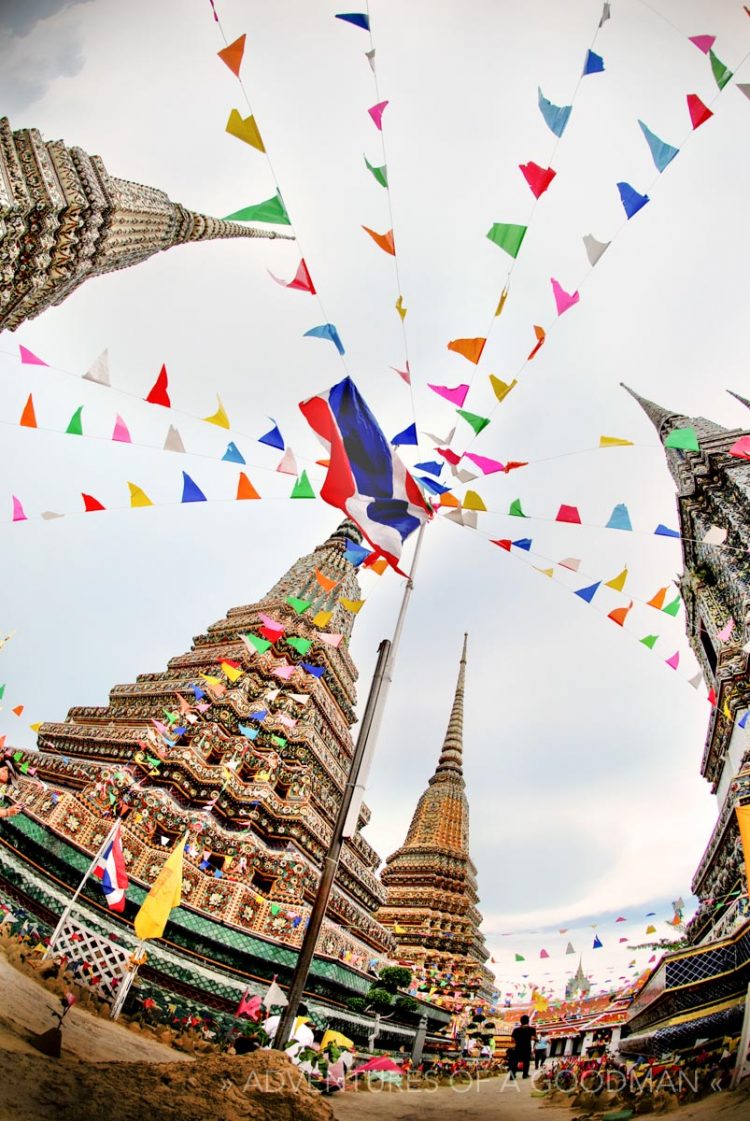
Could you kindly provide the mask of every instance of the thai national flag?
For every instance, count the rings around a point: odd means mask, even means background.
[[[118,912],[124,911],[125,905],[125,893],[129,882],[125,867],[119,822],[110,841],[104,849],[93,869],[93,874],[100,880],[109,908]]]
[[[409,535],[432,516],[432,510],[423,497],[421,491],[401,460],[393,451],[370,410],[351,379],[347,377],[330,389],[300,403],[300,409],[328,452],[330,463],[320,497],[343,511],[356,523],[372,546],[395,568],[401,555],[403,543]]]

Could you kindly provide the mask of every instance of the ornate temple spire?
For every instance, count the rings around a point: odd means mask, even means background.
[[[139,263],[158,252],[189,242],[229,238],[287,238],[291,235],[252,227],[203,215],[171,201],[164,191],[111,176],[100,158],[60,141],[45,142],[36,128],[13,131],[7,118],[0,116],[0,329],[14,329],[50,306],[60,304],[87,279]]]
[[[657,404],[641,396],[628,386],[620,382],[621,387],[627,391],[638,403],[652,422],[661,439],[666,422],[679,416],[680,415],[672,411],[668,410]]]
[[[748,408],[750,408],[750,399],[744,397],[732,390],[726,390],[731,395],[737,400]]]
[[[438,764],[435,773],[450,772],[462,777],[464,695],[467,646],[468,635],[465,633],[458,678],[451,712]]]

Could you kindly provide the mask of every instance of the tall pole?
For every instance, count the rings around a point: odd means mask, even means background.
[[[304,991],[333,886],[344,840],[354,833],[374,750],[385,701],[392,678],[395,655],[402,633],[425,528],[424,522],[418,533],[410,574],[407,580],[392,640],[384,640],[380,643],[377,662],[360,727],[349,773],[342,797],[315,899],[298,957],[291,986],[288,993],[288,1002],[282,1013],[273,1045],[277,1049],[283,1050],[288,1041]]]
[[[73,909],[81,892],[106,848],[114,836],[121,819],[118,818],[103,841],[86,871],[75,892],[63,910],[45,951],[42,960],[46,958],[52,952],[58,935]]]

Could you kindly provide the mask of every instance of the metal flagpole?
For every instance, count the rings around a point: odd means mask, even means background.
[[[86,871],[75,892],[65,907],[55,928],[42,958],[43,961],[52,951],[56,939],[73,908],[83,888],[105,849],[111,841],[122,819],[118,818],[105,838]]]
[[[305,988],[334,881],[344,840],[355,831],[367,776],[371,764],[385,700],[392,677],[395,654],[401,637],[426,523],[422,523],[418,534],[414,556],[404,592],[392,640],[385,639],[380,643],[378,657],[359,731],[348,778],[343,793],[317,892],[298,957],[288,996],[288,1002],[282,1013],[273,1045],[277,1049],[283,1050],[289,1038]]]

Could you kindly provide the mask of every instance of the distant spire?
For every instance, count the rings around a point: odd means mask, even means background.
[[[623,383],[620,383],[621,387],[627,391],[638,403],[652,422],[660,438],[665,434],[662,430],[667,421],[680,415],[657,404],[641,396],[632,389]]]
[[[750,408],[750,400],[742,396],[736,392],[732,390],[727,390],[727,392],[744,405],[748,408]]]
[[[467,634],[465,634],[456,689],[453,704],[441,753],[435,774],[447,771],[462,776],[463,736],[463,717],[465,674],[467,655]]]

